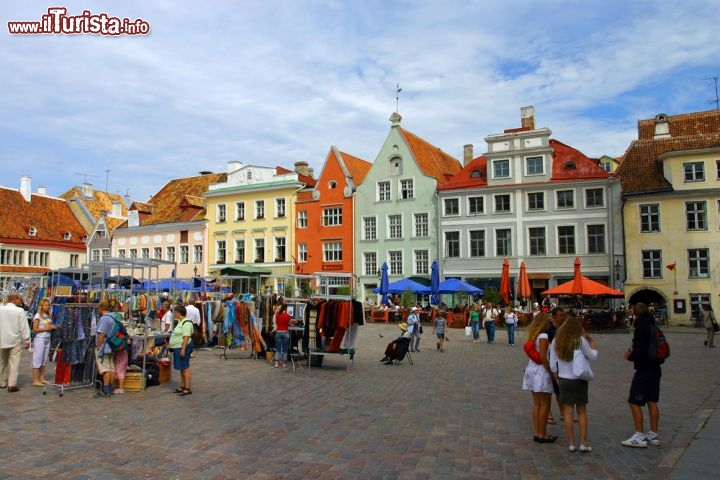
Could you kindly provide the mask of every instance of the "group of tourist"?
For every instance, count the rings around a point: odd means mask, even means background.
[[[593,337],[586,333],[580,320],[574,316],[567,316],[563,308],[555,307],[550,314],[541,312],[534,317],[528,329],[528,344],[524,347],[530,358],[523,377],[523,390],[531,392],[533,400],[532,415],[534,441],[540,443],[555,443],[559,437],[547,434],[547,425],[555,423],[551,410],[551,396],[555,394],[565,428],[569,452],[579,451],[585,453],[593,451],[588,441],[588,419],[587,410],[589,381],[594,378],[588,362],[597,360],[598,352]],[[633,362],[636,371],[631,384],[628,400],[636,432],[620,444],[630,447],[645,447],[649,445],[659,445],[658,429],[659,411],[658,405],[662,362],[651,356],[649,349],[654,319],[645,303],[636,303],[633,308],[635,319],[632,346],[624,355],[626,359]],[[643,408],[647,404],[650,419],[649,430],[644,430]],[[577,447],[573,421],[578,422],[580,442]]]
[[[510,306],[504,308],[495,306],[490,302],[469,306],[467,323],[468,321],[469,332],[473,338],[473,343],[480,343],[480,329],[486,330],[488,344],[494,344],[497,324],[500,320],[504,323],[507,330],[508,342],[508,346],[515,347],[515,334],[519,321],[516,310]]]

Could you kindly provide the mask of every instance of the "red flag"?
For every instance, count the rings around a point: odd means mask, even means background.
[[[676,267],[676,262],[673,262],[673,263],[666,265],[666,268],[670,270],[670,271],[674,271]]]

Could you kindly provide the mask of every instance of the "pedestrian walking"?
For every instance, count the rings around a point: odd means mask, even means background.
[[[517,326],[518,322],[518,318],[515,312],[511,306],[506,307],[505,321],[508,335],[508,343],[511,347],[515,347],[515,333]]]
[[[479,306],[475,305],[470,308],[469,315],[469,323],[471,328],[473,339],[473,343],[480,343],[480,319]]]
[[[550,347],[550,366],[554,379],[559,383],[559,401],[562,406],[562,412],[570,452],[576,452],[573,417],[576,410],[577,414],[580,436],[579,452],[586,453],[592,451],[592,447],[588,445],[588,423],[587,410],[589,381],[580,377],[574,368],[574,360],[576,355],[582,355],[587,360],[597,360],[598,354],[595,343],[591,336],[585,332],[579,320],[575,317],[569,317],[558,330],[555,338]]]
[[[524,373],[523,382],[523,390],[532,392],[533,402],[532,413],[534,441],[540,443],[552,443],[557,440],[557,436],[547,434],[547,419],[550,408],[551,394],[553,390],[551,378],[551,373],[548,355],[548,338],[547,329],[550,322],[550,315],[543,313],[539,313],[532,322],[528,330],[528,340],[533,341],[535,349],[539,352],[542,363],[538,364],[534,360],[530,359]]]
[[[495,334],[496,322],[500,313],[498,309],[493,307],[492,303],[489,301],[485,307],[483,318],[483,326],[486,330],[487,338],[489,344],[494,344]]]
[[[703,316],[704,326],[706,330],[707,334],[706,339],[704,342],[705,346],[711,348],[715,348],[714,343],[715,327],[717,324],[711,304],[703,304]]]
[[[20,307],[23,303],[20,294],[12,293],[7,296],[7,302],[0,307],[0,388],[7,388],[10,393],[20,391],[17,382],[22,349],[30,349],[30,334],[25,310]]]
[[[444,352],[445,335],[446,333],[447,321],[445,317],[445,312],[441,311],[435,319],[433,325],[433,330],[437,337],[437,348],[440,352]]]
[[[421,338],[420,336],[422,332],[421,330],[422,328],[421,322],[419,316],[417,307],[412,307],[411,312],[407,319],[408,330],[412,337],[410,343],[410,352],[419,352],[419,345]]]
[[[632,307],[634,318],[634,331],[631,348],[623,354],[626,359],[633,362],[635,371],[630,388],[628,401],[632,415],[635,432],[630,438],[621,442],[623,446],[644,448],[648,445],[659,445],[658,427],[660,414],[658,405],[660,389],[661,367],[656,358],[652,358],[648,352],[654,320],[648,309],[647,305],[643,303],[637,303]],[[650,423],[650,430],[644,433],[643,407],[647,404]]]

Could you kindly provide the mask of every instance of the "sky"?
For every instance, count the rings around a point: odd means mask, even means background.
[[[715,78],[720,72],[720,51],[717,40],[720,0],[669,2],[637,0],[517,1],[454,0],[426,1],[257,0],[219,1],[152,0],[44,2],[5,0],[0,17],[0,185],[18,188],[23,175],[31,175],[33,190],[42,185],[54,196],[86,181],[98,188],[144,202],[170,179],[195,175],[200,171],[224,172],[228,162],[293,168],[294,162],[307,161],[318,176],[331,145],[373,163],[391,127],[388,119],[396,106],[396,84],[400,84],[399,110],[404,127],[462,161],[463,144],[473,144],[476,157],[487,150],[484,137],[520,126],[520,107],[534,105],[537,127],[550,127],[554,137],[592,157],[621,156],[637,134],[637,119],[714,109]],[[51,6],[65,5],[70,16],[87,11],[149,22],[149,35],[9,35],[8,21],[39,21]]]

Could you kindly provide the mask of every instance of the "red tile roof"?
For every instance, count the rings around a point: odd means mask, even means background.
[[[60,195],[60,198],[68,200],[74,197],[78,198],[85,206],[95,220],[97,221],[101,212],[105,211],[110,215],[113,210],[113,202],[118,203],[121,207],[122,216],[127,218],[127,209],[120,195],[101,191],[93,190],[92,198],[85,197],[82,192],[82,188],[77,186]]]
[[[439,184],[445,184],[451,177],[459,172],[462,168],[461,163],[456,159],[450,155],[421,138],[401,127],[397,127],[408,145],[419,167],[425,175],[435,178]]]
[[[439,190],[449,190],[463,188],[482,187],[487,185],[487,159],[483,155],[474,159],[470,162],[459,172],[450,179],[446,184],[437,186]]]
[[[309,187],[314,187],[316,184],[316,180],[312,177],[305,175],[299,173],[293,170],[290,170],[284,167],[278,166],[276,168],[276,174],[281,175],[286,174],[297,173],[298,177],[298,181],[304,184]]]
[[[18,190],[0,186],[0,242],[19,243],[26,245],[36,244],[86,250],[82,239],[87,233],[64,199],[35,194],[31,194],[31,201],[27,203]],[[36,236],[30,236],[29,231],[31,226],[36,228]],[[70,233],[70,240],[63,240],[66,232]]]
[[[148,215],[140,216],[140,226],[147,225],[179,222],[194,221],[204,218],[204,203],[199,203],[195,198],[202,198],[203,193],[207,190],[209,185],[226,181],[227,173],[214,174],[208,174],[171,180],[146,203],[134,202],[131,208]],[[127,223],[123,223],[123,227],[127,227]]]
[[[602,168],[598,163],[596,159],[591,159],[578,150],[554,139],[550,139],[549,143],[553,151],[552,181],[601,178],[606,178],[612,176]]]
[[[658,157],[667,152],[694,150],[716,147],[720,147],[720,111],[714,110],[670,116],[666,117],[671,137],[654,138],[656,119],[640,120],[638,124],[638,140],[631,142],[616,173],[621,179],[622,190],[624,194],[628,194],[672,190],[672,186],[663,175],[662,164],[658,161]]]
[[[349,173],[353,180],[353,183],[357,186],[361,184],[372,167],[372,163],[368,162],[364,160],[341,151],[340,153]]]

